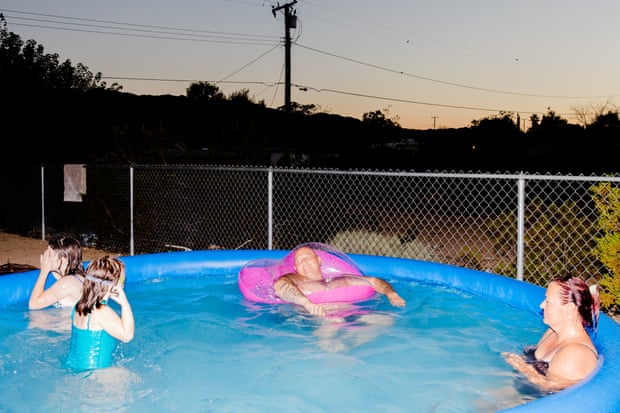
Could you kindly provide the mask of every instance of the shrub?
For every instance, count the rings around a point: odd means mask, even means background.
[[[595,244],[594,237],[596,230],[594,223],[586,216],[574,201],[565,201],[560,204],[546,204],[540,200],[533,200],[528,206],[525,212],[524,245],[524,280],[540,285],[546,285],[553,277],[569,273],[581,276],[587,279],[598,270],[590,263],[591,251]],[[493,239],[495,250],[506,254],[506,247],[516,245],[516,236],[517,220],[515,212],[507,212],[501,214],[490,223],[490,234]],[[513,276],[516,274],[516,265],[500,261],[496,267],[496,273]]]
[[[604,272],[600,281],[601,291],[601,305],[603,309],[609,312],[616,313],[620,310],[620,188],[612,186],[610,182],[603,182],[591,188],[593,198],[598,214],[597,226],[600,232],[598,237],[596,237],[597,244],[592,253],[597,257],[604,267]]]

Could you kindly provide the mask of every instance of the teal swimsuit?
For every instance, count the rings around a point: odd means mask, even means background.
[[[75,311],[75,306],[72,311],[72,331],[69,355],[66,363],[69,368],[76,370],[89,370],[109,367],[112,364],[113,354],[118,341],[104,330],[90,330],[90,314],[88,317],[87,328],[83,329],[76,327],[73,322]]]

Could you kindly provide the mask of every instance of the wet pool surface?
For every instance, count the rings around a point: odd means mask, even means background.
[[[540,317],[533,313],[443,287],[421,284],[407,280],[389,280],[408,303],[405,308],[392,307],[385,297],[379,296],[324,320],[312,317],[293,305],[267,305],[251,303],[243,299],[236,284],[236,275],[219,277],[156,279],[127,286],[127,294],[134,310],[136,329],[134,341],[118,346],[114,367],[92,372],[73,373],[64,367],[70,336],[70,309],[52,309],[30,312],[25,305],[4,309],[0,318],[0,411],[80,411],[141,412],[164,411],[193,412],[358,412],[362,411],[417,412],[491,412],[519,405],[542,396],[515,373],[503,360],[500,353],[504,351],[519,352],[524,345],[534,343],[545,329]]]

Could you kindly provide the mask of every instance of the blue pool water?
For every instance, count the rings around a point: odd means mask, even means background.
[[[0,312],[0,412],[56,411],[139,412],[165,411],[188,412],[358,412],[362,411],[409,412],[491,412],[520,405],[543,396],[519,377],[501,358],[501,351],[519,352],[524,345],[535,342],[544,330],[540,317],[530,311],[447,287],[398,278],[390,281],[407,301],[406,308],[393,308],[385,298],[378,297],[358,305],[354,315],[326,322],[307,315],[290,305],[267,305],[251,303],[242,298],[236,283],[236,273],[222,276],[168,278],[163,276],[127,285],[127,294],[132,304],[137,324],[134,341],[119,346],[114,367],[89,373],[68,373],[62,364],[69,347],[69,313],[66,308],[29,312],[25,305],[11,305]]]

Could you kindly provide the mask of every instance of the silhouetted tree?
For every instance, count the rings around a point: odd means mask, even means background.
[[[19,35],[8,31],[5,17],[0,13],[0,80],[3,92],[14,91],[23,92],[27,90],[76,90],[85,91],[98,88],[107,89],[107,84],[101,78],[101,72],[94,74],[84,65],[79,63],[74,67],[69,60],[60,63],[58,54],[45,53],[44,47],[33,40],[22,41]],[[121,86],[115,83],[109,89],[120,90]]]
[[[530,129],[537,127],[540,123],[540,119],[538,115],[539,114],[532,114],[529,119],[530,119]]]
[[[572,109],[578,121],[582,127],[586,127],[594,122],[599,116],[609,113],[618,112],[618,107],[609,100],[605,102],[598,104],[581,105],[575,106]]]
[[[400,127],[398,121],[390,118],[380,110],[375,110],[375,111],[364,113],[362,117],[362,121],[366,124],[374,127],[381,128],[391,128]]]
[[[290,113],[296,113],[305,115],[309,115],[319,113],[320,109],[319,105],[311,104],[301,104],[297,102],[293,101],[290,104]],[[278,106],[278,110],[285,111],[286,107],[287,106],[283,105],[279,107]]]
[[[196,100],[212,100],[223,99],[224,97],[223,93],[219,91],[219,87],[210,83],[206,81],[201,81],[194,83],[190,84],[186,91],[186,96],[191,99]]]
[[[620,122],[619,115],[617,111],[613,112],[609,110],[607,113],[601,114],[596,117],[596,118],[587,128],[592,130],[601,131],[607,131],[620,132]]]
[[[528,151],[529,168],[539,172],[571,172],[580,173],[584,172],[583,163],[584,156],[583,152],[586,144],[584,130],[581,126],[567,123],[569,122],[549,108],[547,113],[542,116],[539,123],[533,123],[527,133],[529,152]]]
[[[617,172],[618,159],[620,158],[620,120],[618,111],[608,111],[607,113],[599,114],[590,125],[586,126],[587,145],[584,145],[584,152],[589,155],[591,170],[600,173],[606,173]]]
[[[475,169],[513,171],[522,169],[525,165],[525,141],[524,136],[514,118],[514,114],[510,112],[500,112],[498,115],[472,121],[469,128],[468,139],[469,144],[466,151],[461,154],[464,159],[468,159],[469,165],[463,166],[467,169]]]

